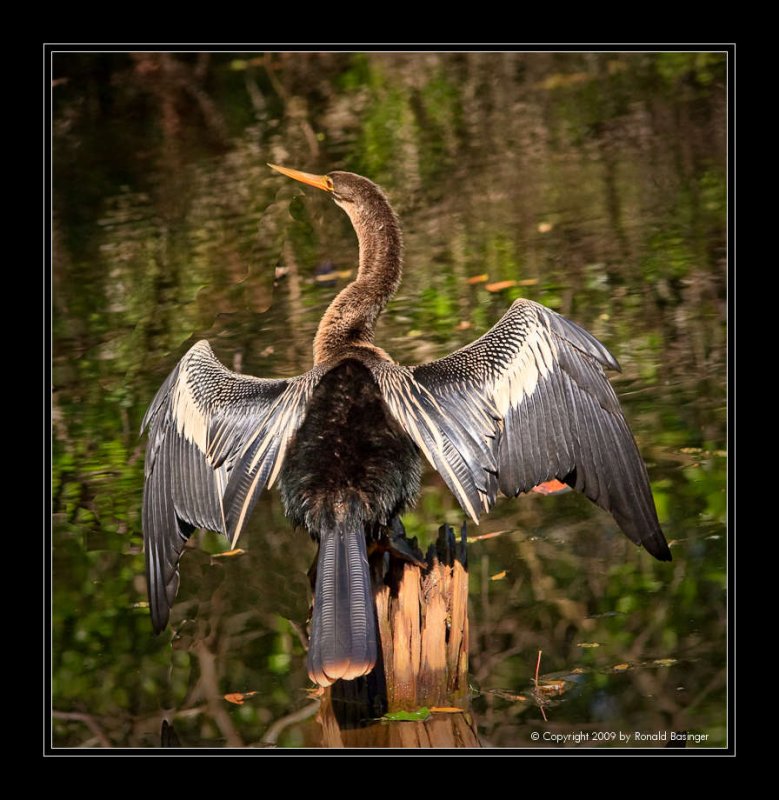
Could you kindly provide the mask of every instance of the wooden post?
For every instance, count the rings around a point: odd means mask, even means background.
[[[325,746],[479,747],[472,719],[468,713],[468,585],[466,535],[464,524],[458,541],[451,527],[442,525],[435,543],[430,546],[424,560],[415,540],[407,540],[401,526],[387,532],[370,558],[381,650],[379,662],[371,675],[352,681],[338,681],[325,692],[319,717]],[[387,712],[414,711],[424,707],[451,709],[446,713],[435,713],[426,721],[382,723],[378,726],[370,724]],[[463,713],[450,713],[455,708],[462,709]]]

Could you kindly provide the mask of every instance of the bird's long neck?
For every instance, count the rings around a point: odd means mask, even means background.
[[[371,203],[358,207],[344,206],[357,234],[359,249],[359,267],[356,279],[343,289],[330,304],[319,325],[314,342],[314,361],[318,364],[338,357],[349,345],[372,346],[375,324],[380,314],[397,289],[402,273],[402,237],[397,217],[384,196],[378,190]]]

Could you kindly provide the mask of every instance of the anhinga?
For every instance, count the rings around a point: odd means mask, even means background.
[[[308,666],[310,678],[320,686],[369,673],[377,659],[377,640],[366,546],[416,499],[419,491],[421,451],[447,484],[466,513],[475,521],[495,503],[498,491],[512,497],[555,478],[580,491],[612,515],[629,538],[660,560],[672,559],[655,512],[646,469],[604,368],[619,370],[617,362],[595,338],[579,326],[535,302],[518,298],[495,326],[471,344],[437,361],[413,367],[399,365],[373,342],[376,319],[399,286],[402,263],[402,239],[398,219],[380,188],[362,176],[339,171],[319,176],[271,165],[277,172],[328,192],[350,218],[360,244],[358,277],[335,297],[321,321],[314,340],[314,365],[306,374],[290,379],[262,379],[231,372],[216,359],[207,341],[199,341],[187,352],[160,388],[142,423],[149,428],[143,515],[149,600],[154,631],[165,628],[179,583],[178,562],[187,539],[196,526],[222,532],[235,544],[262,489],[278,481],[286,514],[295,526],[304,526],[319,543]]]

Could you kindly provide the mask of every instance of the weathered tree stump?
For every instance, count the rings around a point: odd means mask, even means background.
[[[467,713],[450,713],[456,708],[466,712],[468,705],[468,580],[465,524],[458,539],[450,526],[441,526],[438,538],[423,557],[415,539],[407,540],[401,524],[383,533],[378,545],[369,557],[381,647],[379,661],[371,674],[353,681],[338,681],[325,691],[319,716],[325,746],[444,747],[468,747],[479,746],[472,721]],[[414,711],[423,707],[449,709],[449,713],[435,713],[428,720],[373,724],[387,712]]]
[[[458,542],[450,526],[440,527],[437,541],[429,547],[424,568],[420,556],[414,564],[396,555],[399,546],[394,543],[374,572],[374,592],[383,658],[388,711],[411,710],[424,706],[464,707],[467,696],[468,644],[468,619],[467,612],[468,584],[465,527]],[[416,541],[412,540],[406,545],[416,552]]]

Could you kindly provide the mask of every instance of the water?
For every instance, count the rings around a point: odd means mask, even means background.
[[[267,169],[266,160],[320,173],[337,168],[359,171],[383,185],[404,223],[407,268],[402,287],[379,325],[376,341],[402,363],[417,363],[449,353],[489,328],[518,295],[540,301],[586,326],[610,348],[624,369],[614,382],[648,465],[658,511],[675,559],[660,565],[627,541],[611,519],[576,494],[502,501],[471,537],[500,532],[470,544],[472,726],[482,746],[618,746],[622,736],[686,731],[702,737],[687,747],[726,745],[725,320],[725,114],[723,57],[709,54],[149,55],[56,55],[54,116],[53,421],[53,744],[62,747],[159,747],[163,718],[173,725],[165,740],[189,747],[337,745],[309,688],[300,631],[309,609],[307,570],[316,550],[303,532],[290,530],[274,491],[261,498],[236,557],[218,557],[228,544],[215,534],[198,533],[182,562],[181,588],[168,631],[154,638],[145,605],[140,519],[144,440],[137,438],[140,421],[159,384],[192,342],[205,336],[226,365],[260,376],[291,376],[309,369],[317,320],[355,266],[357,248],[347,219],[324,194],[295,185]],[[404,518],[408,533],[429,541],[444,520],[459,526],[463,516],[440,479],[428,470],[418,506]],[[386,745],[440,743],[441,717],[429,723],[396,723],[340,743]],[[532,689],[539,649],[544,701],[543,711]],[[631,740],[630,746],[664,746],[667,741]],[[223,695],[251,692],[239,705]]]

